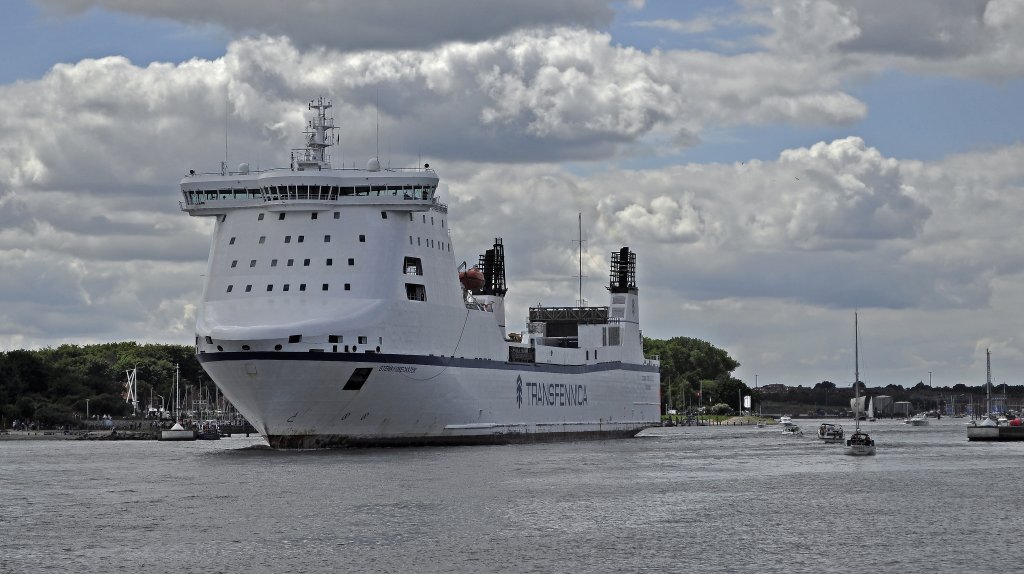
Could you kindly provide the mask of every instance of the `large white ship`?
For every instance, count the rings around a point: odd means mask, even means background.
[[[212,216],[216,220],[196,329],[196,349],[201,364],[225,395],[275,448],[316,448],[350,446],[500,443],[631,436],[659,421],[659,363],[643,356],[634,255],[627,247],[611,254],[608,307],[536,307],[529,310],[528,332],[506,334],[504,305],[506,291],[503,243],[498,238],[472,269],[461,269],[454,258],[446,206],[435,197],[439,177],[428,165],[409,169],[384,169],[372,158],[365,169],[332,169],[326,150],[334,141],[331,103],[320,97],[309,104],[314,116],[306,128],[306,148],[293,151],[290,167],[257,171],[242,163],[238,170],[201,175],[192,171],[181,181],[182,209],[193,216]]]

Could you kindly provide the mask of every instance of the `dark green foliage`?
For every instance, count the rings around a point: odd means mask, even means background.
[[[14,419],[32,420],[49,427],[75,422],[85,418],[87,399],[90,414],[117,417],[131,414],[131,406],[122,398],[128,370],[137,367],[137,390],[140,409],[148,407],[151,394],[158,405],[157,395],[171,397],[176,362],[180,367],[181,384],[196,386],[205,376],[191,346],[153,344],[139,345],[133,341],[82,346],[68,345],[31,351],[16,350],[0,354],[0,415],[8,427]]]
[[[659,356],[661,363],[662,403],[681,410],[688,405],[723,403],[739,409],[739,395],[751,394],[749,389],[743,382],[730,375],[740,364],[725,351],[705,341],[686,337],[676,337],[666,340],[644,338],[644,349],[647,356]]]

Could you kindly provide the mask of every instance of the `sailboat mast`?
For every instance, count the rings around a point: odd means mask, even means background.
[[[991,380],[991,372],[990,351],[987,347],[986,352],[986,417],[992,412],[991,405],[991,389],[992,385]]]
[[[855,430],[859,432],[859,410],[860,406],[859,399],[859,339],[858,316],[855,311],[855,380],[854,384],[855,390]]]
[[[858,317],[856,311],[855,313],[855,385],[859,380],[859,340]],[[857,389],[859,395],[859,386]]]

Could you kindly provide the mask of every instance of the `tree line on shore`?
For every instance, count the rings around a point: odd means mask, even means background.
[[[141,409],[150,406],[170,408],[174,400],[175,365],[179,370],[181,392],[208,386],[211,393],[213,385],[196,358],[194,346],[127,342],[81,345],[68,344],[36,350],[16,350],[0,353],[0,424],[7,429],[14,420],[30,420],[47,427],[81,424],[84,419],[103,416],[122,417],[132,414],[132,407],[124,398],[127,372],[136,368],[138,401]],[[740,409],[741,396],[751,396],[754,405],[768,405],[772,408],[831,414],[847,408],[854,389],[823,381],[810,387],[796,386],[767,393],[762,389],[752,389],[732,374],[741,365],[725,351],[704,340],[687,337],[676,337],[664,340],[644,338],[645,354],[649,357],[657,356],[661,363],[661,403],[664,408],[693,412],[702,405],[707,412],[722,414]],[[944,408],[948,400],[961,404],[980,401],[985,395],[984,385],[971,387],[961,384],[948,388],[933,388],[921,382],[910,388],[894,385],[868,390],[870,394],[887,394],[897,401],[910,401],[916,409]],[[1024,387],[1010,386],[1003,393],[1018,397],[1024,396]]]
[[[13,350],[0,354],[0,422],[8,429],[15,420],[34,422],[42,428],[55,428],[62,425],[80,426],[86,419],[105,416],[122,417],[132,414],[133,407],[125,399],[127,372],[136,368],[136,390],[140,408],[145,409],[152,403],[158,408],[162,404],[169,408],[174,399],[175,364],[179,367],[180,389],[205,384],[212,385],[195,356],[195,350],[193,346],[119,342],[79,346],[67,344],[58,347],[33,350]]]

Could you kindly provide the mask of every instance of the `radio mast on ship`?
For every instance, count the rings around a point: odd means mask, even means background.
[[[292,150],[293,168],[299,171],[314,169],[331,169],[330,161],[325,150],[337,142],[337,136],[332,132],[337,128],[334,123],[334,117],[328,117],[328,110],[333,106],[330,101],[321,96],[309,102],[308,109],[316,111],[316,117],[308,122],[306,130],[302,133],[306,136],[306,148]]]

